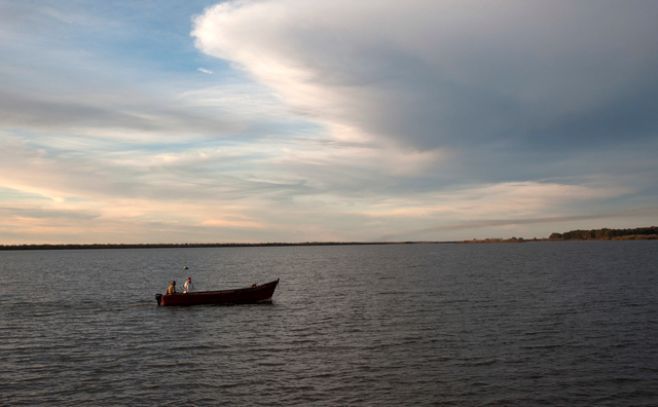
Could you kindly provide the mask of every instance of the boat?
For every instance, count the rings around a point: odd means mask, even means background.
[[[229,305],[238,304],[271,303],[272,296],[278,284],[279,279],[259,285],[255,284],[250,287],[245,288],[214,291],[202,291],[186,293],[162,294],[156,294],[155,297],[159,306],[185,306],[207,304]]]

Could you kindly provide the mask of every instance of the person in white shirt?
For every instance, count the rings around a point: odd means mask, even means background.
[[[188,277],[183,286],[183,293],[187,293],[191,292],[192,288],[192,282],[191,277]]]

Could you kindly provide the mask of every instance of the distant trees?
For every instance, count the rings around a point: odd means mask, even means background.
[[[553,233],[549,236],[549,240],[622,240],[645,239],[658,239],[658,227],[654,226],[646,227],[626,229],[611,229],[607,228],[587,230],[574,230],[563,233]]]

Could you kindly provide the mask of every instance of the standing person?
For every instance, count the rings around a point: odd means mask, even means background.
[[[176,293],[176,284],[175,280],[173,280],[169,282],[166,293],[167,295],[171,295]]]
[[[188,277],[184,284],[183,289],[183,293],[187,293],[191,292],[192,288],[192,282],[191,277]]]

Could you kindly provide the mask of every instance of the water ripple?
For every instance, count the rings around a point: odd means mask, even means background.
[[[514,405],[518,406],[653,405],[658,397],[658,312],[656,279],[658,250],[657,242],[594,242],[511,245],[414,245],[358,247],[191,249],[0,253],[0,361],[0,405],[199,405],[391,405]],[[273,305],[220,307],[158,308],[152,296],[176,275],[180,261],[190,266],[199,287],[234,286],[281,277]],[[118,281],[131,283],[119,290],[108,290]]]

